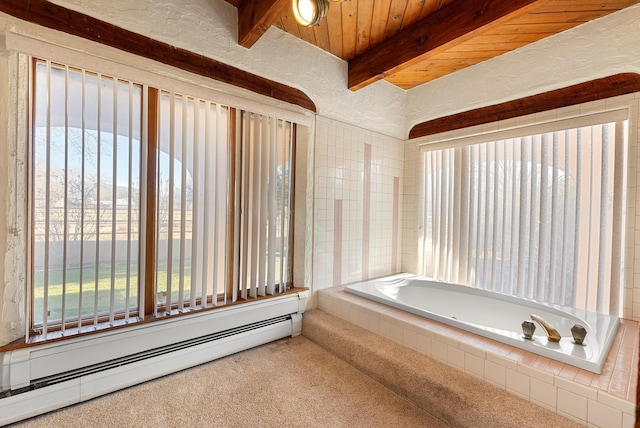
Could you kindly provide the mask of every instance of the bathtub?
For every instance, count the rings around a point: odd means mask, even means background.
[[[617,317],[555,305],[546,304],[470,287],[440,282],[408,274],[399,274],[390,277],[353,284],[344,288],[348,292],[446,324],[482,336],[595,373],[600,374],[620,322]],[[521,326],[522,322],[530,319],[530,314],[537,314],[558,330],[562,337],[559,342],[550,342],[538,323],[532,340],[525,340]],[[588,332],[582,346],[574,344],[570,329],[575,324],[582,324]]]

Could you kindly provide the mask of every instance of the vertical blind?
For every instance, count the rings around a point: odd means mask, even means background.
[[[156,216],[157,220],[156,265],[156,314],[163,310],[203,307],[227,303],[227,278],[226,274],[228,227],[229,111],[228,107],[204,100],[162,90],[159,95],[158,170],[156,187],[157,197]]]
[[[157,103],[150,101],[151,88],[118,78],[42,60],[33,59],[33,128],[30,205],[32,256],[32,328],[37,335],[60,329],[70,335],[89,327],[98,328],[140,320],[142,315],[161,317],[176,311],[189,311],[284,292],[292,284],[293,224],[292,204],[295,150],[295,123],[235,109],[214,102],[167,90],[157,90]],[[152,146],[154,157],[148,156],[147,137],[157,135]],[[145,223],[148,209],[155,220],[155,229]],[[154,206],[147,206],[147,195],[155,194]],[[145,305],[145,295],[153,297],[153,305]],[[149,266],[154,278],[144,278]],[[157,122],[157,129],[147,129]]]
[[[595,123],[584,126],[560,125],[560,129],[486,142],[432,149],[425,145],[423,156],[423,223],[424,229],[423,250],[425,274],[435,278],[531,299],[617,315],[620,311],[623,262],[623,242],[626,133],[627,122],[623,120],[605,122],[590,118]]]
[[[35,61],[32,164],[34,189],[31,202],[33,282],[33,324],[45,335],[52,324],[64,331],[69,327],[79,328],[105,321],[113,323],[116,312],[127,318],[138,309],[138,258],[140,193],[140,147],[142,86],[108,76],[45,61]]]
[[[236,158],[238,163],[236,181],[239,193],[237,200],[237,238],[240,250],[235,261],[234,281],[238,284],[234,289],[242,298],[264,296],[286,291],[288,284],[292,284],[292,272],[291,259],[293,249],[291,232],[294,158],[294,123],[267,116],[242,111],[240,117],[241,123],[239,141],[237,145]]]

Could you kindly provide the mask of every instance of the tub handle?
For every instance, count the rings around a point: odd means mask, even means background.
[[[527,340],[533,340],[533,333],[535,332],[536,328],[536,327],[533,321],[526,320],[525,319],[521,325],[523,331],[524,337]]]

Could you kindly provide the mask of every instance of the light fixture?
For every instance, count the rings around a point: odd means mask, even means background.
[[[297,22],[303,26],[314,26],[318,25],[328,12],[330,1],[340,2],[345,0],[292,0],[292,9]]]

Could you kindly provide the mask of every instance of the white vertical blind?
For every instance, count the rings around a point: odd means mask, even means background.
[[[292,235],[289,230],[292,219],[291,207],[294,145],[293,132],[294,128],[293,123],[270,117],[242,111],[241,116],[241,134],[237,145],[236,156],[242,167],[237,172],[236,179],[239,183],[239,224],[238,239],[241,244],[234,277],[235,285],[241,298],[263,296],[285,291],[291,282],[291,273]]]
[[[145,289],[153,283],[153,314],[160,317],[176,311],[188,311],[286,291],[292,282],[292,204],[295,139],[293,122],[241,111],[234,115],[231,108],[207,100],[171,91],[159,90],[158,111],[149,113],[149,87],[107,75],[34,59],[33,124],[33,148],[31,156],[32,282],[34,331],[45,334],[53,330],[67,331],[106,327],[139,317],[141,307],[145,307]],[[147,137],[158,134],[154,181],[147,183]],[[147,216],[147,186],[155,186],[156,230],[148,230],[143,223]],[[148,233],[154,237],[154,281],[145,281]],[[148,129],[149,115],[157,115],[157,129],[151,134]],[[230,177],[232,164],[236,177]],[[233,206],[234,218],[228,218]]]
[[[139,223],[132,217],[139,207],[139,196],[132,186],[140,184],[140,166],[133,159],[140,159],[141,144],[140,139],[142,86],[103,75],[46,61],[34,60],[33,150],[31,154],[33,191],[31,204],[33,224],[33,299],[34,329],[45,334],[52,328],[68,331],[102,323],[112,324],[118,319],[127,320],[137,308],[138,265],[139,259],[132,248],[139,236]]]
[[[189,310],[228,302],[226,292],[226,272],[228,228],[228,211],[229,113],[228,108],[209,101],[167,91],[161,91],[159,106],[157,200],[158,210],[158,233],[156,268],[156,313]]]
[[[619,314],[621,303],[623,220],[624,168],[626,145],[626,121],[599,122],[592,118],[593,124],[485,142],[446,148],[424,146],[424,214],[425,246],[423,250],[425,274],[442,280],[453,281],[528,298],[601,312]]]

